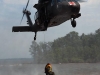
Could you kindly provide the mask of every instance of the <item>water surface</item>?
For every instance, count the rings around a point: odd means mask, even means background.
[[[88,63],[70,63],[66,64],[52,64],[53,70],[54,71],[56,75],[100,75],[100,63],[90,63],[92,64]],[[10,65],[12,64],[8,65],[9,64],[5,65],[0,65],[0,75],[45,75],[44,70],[45,64],[16,64]]]

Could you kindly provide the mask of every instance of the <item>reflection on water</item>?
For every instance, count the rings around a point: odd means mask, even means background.
[[[85,63],[86,64],[82,63],[70,63],[68,64],[52,64],[53,70],[54,71],[56,75],[100,75],[100,64],[98,63],[91,63],[93,64]],[[45,64],[38,64],[40,65],[36,64],[17,64],[13,65],[0,65],[0,75],[45,75],[44,72],[44,70]]]

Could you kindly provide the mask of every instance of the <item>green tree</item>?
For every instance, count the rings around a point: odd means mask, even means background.
[[[67,63],[72,62],[72,63],[76,62],[74,63],[79,62],[100,62],[100,45],[99,47],[100,43],[100,29],[99,29],[94,32],[96,33],[91,33],[86,35],[86,34],[83,33],[80,37],[77,32],[73,31],[69,33],[65,36],[57,39],[52,42],[44,42],[46,43],[41,42],[37,44],[37,43],[33,41],[31,46],[30,47],[30,51],[35,63],[45,63],[49,62],[54,63]]]

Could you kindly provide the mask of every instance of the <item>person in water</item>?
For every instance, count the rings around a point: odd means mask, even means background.
[[[45,71],[46,75],[55,75],[53,71],[52,73],[52,67],[50,63],[47,63],[45,67]]]

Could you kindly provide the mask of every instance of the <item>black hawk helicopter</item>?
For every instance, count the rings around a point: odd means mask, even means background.
[[[46,31],[48,27],[58,26],[59,25],[68,20],[71,20],[71,23],[72,27],[76,27],[76,23],[75,19],[80,17],[81,15],[82,14],[78,12],[80,12],[80,6],[79,1],[83,2],[81,1],[83,0],[39,0],[37,5],[36,3],[33,7],[37,9],[37,12],[36,12],[34,17],[35,21],[35,23],[33,24],[30,17],[31,13],[31,12],[27,10],[28,4],[29,4],[29,0],[28,1],[26,7],[23,11],[23,15],[21,21],[21,23],[25,14],[27,18],[27,24],[30,26],[15,26],[12,28],[12,32],[35,32],[34,40],[36,40],[36,35],[38,31]]]

